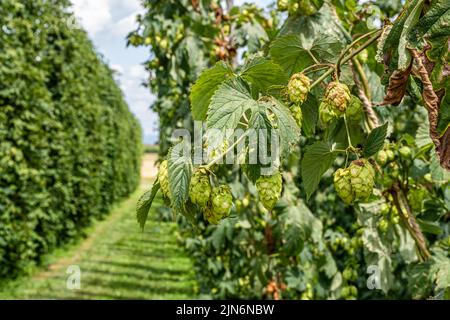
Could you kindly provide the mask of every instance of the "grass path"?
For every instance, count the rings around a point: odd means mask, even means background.
[[[149,187],[148,182],[142,184],[140,188],[129,198],[117,206],[111,214],[103,221],[98,223],[93,227],[89,237],[77,244],[54,253],[47,266],[40,269],[31,277],[23,278],[8,284],[0,289],[0,299],[193,299],[195,282],[190,261],[176,242],[176,224],[154,221],[151,214],[144,233],[140,233],[135,217],[135,209],[136,203],[143,190]],[[66,284],[68,274],[66,274],[67,268],[72,265],[80,266],[81,273],[81,290],[68,290]]]

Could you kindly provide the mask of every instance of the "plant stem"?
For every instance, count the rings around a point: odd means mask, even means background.
[[[425,238],[419,226],[411,209],[402,189],[401,188],[398,182],[394,184],[391,190],[392,195],[394,200],[394,204],[405,226],[415,241],[419,254],[420,260],[428,260],[431,256],[431,255],[427,247]],[[404,206],[405,210],[402,210]]]
[[[226,151],[222,153],[218,156],[215,159],[205,166],[205,169],[209,170],[212,166],[222,159],[226,154],[232,150],[244,139],[248,136],[249,132],[250,131],[248,131],[238,138],[234,144],[229,147]]]
[[[378,31],[378,32],[362,45],[356,50],[354,51],[350,54],[342,59],[341,64],[345,64],[346,63],[361,52],[366,48],[376,41],[380,36],[382,31]],[[335,67],[331,68],[320,77],[311,85],[311,89],[322,82],[324,80],[333,73],[334,69],[334,68]]]
[[[373,34],[378,32],[378,33],[382,34],[380,30],[375,30],[373,31],[372,31],[359,37],[352,42],[341,54],[336,64],[336,70],[335,68],[337,80],[338,79],[340,74],[341,64],[344,63],[343,61],[345,54],[349,52],[358,42]]]
[[[353,147],[350,136],[348,125],[345,113],[344,115],[344,122],[346,130],[348,140],[349,148],[352,149],[353,149]]]
[[[302,70],[302,73],[305,74],[312,72],[320,71],[321,70],[326,68],[330,68],[330,67],[334,68],[334,65],[330,64],[318,63],[320,64],[315,64],[308,67]]]

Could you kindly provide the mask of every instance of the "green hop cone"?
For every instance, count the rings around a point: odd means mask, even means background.
[[[386,151],[384,150],[380,150],[377,154],[376,159],[377,163],[381,166],[383,166],[387,164],[388,160],[388,156]]]
[[[214,214],[212,208],[208,207],[206,207],[203,212],[204,219],[206,220],[211,224],[218,225],[221,219],[221,217],[219,216]]]
[[[339,82],[331,82],[327,87],[325,94],[324,101],[330,104],[333,109],[341,114],[345,113],[350,102],[352,98],[351,97],[350,91],[347,85],[343,84]]]
[[[407,160],[411,159],[412,155],[412,152],[410,148],[406,146],[404,146],[399,149],[399,154],[402,159]]]
[[[324,2],[323,0],[290,0],[289,3],[288,9],[290,14],[293,15],[300,15],[309,16],[315,13],[320,9]]]
[[[207,171],[204,169],[200,169],[193,173],[191,180],[190,185],[189,195],[191,202],[203,208],[206,207],[210,197],[212,189],[210,183],[209,177]]]
[[[289,7],[289,0],[278,0],[277,3],[277,7],[279,11],[287,11]]]
[[[169,161],[165,160],[160,164],[158,175],[158,179],[160,183],[162,191],[164,196],[170,199],[170,192],[169,181],[168,166],[168,162]]]
[[[355,196],[355,200],[360,200],[364,201],[372,194],[373,190],[375,175],[375,171],[370,163],[365,159],[360,159],[352,162],[348,169],[350,171],[351,181],[353,192]]]
[[[338,169],[334,175],[334,183],[336,192],[345,203],[350,204],[356,201],[364,201],[372,194],[373,190],[375,176],[375,172],[371,164],[365,159],[360,159],[352,162],[352,163],[347,169]]]
[[[260,199],[265,208],[271,211],[281,196],[282,188],[282,177],[280,172],[276,172],[274,175],[268,176],[262,176],[256,181],[256,185]]]
[[[414,212],[418,212],[422,211],[423,207],[423,202],[427,199],[428,193],[426,189],[421,189],[423,188],[417,189],[413,189],[411,188],[408,192],[408,198],[410,205]]]
[[[351,183],[351,178],[350,173],[348,169],[339,169],[335,172],[334,177],[334,183],[335,189],[340,198],[345,202],[345,203],[350,204],[354,201],[354,196]]]
[[[319,115],[320,121],[324,126],[328,126],[331,122],[339,118],[342,114],[343,113],[338,112],[328,103],[324,101],[322,101],[319,107]]]
[[[387,148],[386,153],[388,160],[388,162],[394,161],[395,159],[395,154],[392,150],[388,149]]]
[[[288,84],[287,88],[288,94],[290,101],[296,104],[302,104],[307,98],[308,94],[310,90],[310,79],[302,73],[295,73],[291,78]]]
[[[216,219],[221,219],[227,217],[230,213],[233,203],[233,198],[231,193],[231,189],[226,185],[221,185],[221,186],[213,188],[211,196],[212,214]]]
[[[351,99],[351,95],[349,90],[347,86],[338,82],[331,82],[328,86],[325,93],[324,98],[320,105],[319,110],[319,115],[321,123],[325,126],[327,126],[333,121],[344,115],[350,103]],[[351,113],[355,112],[353,109]]]
[[[291,113],[295,120],[298,126],[301,128],[303,119],[303,116],[301,107],[295,104],[290,107],[290,109]]]
[[[312,15],[318,11],[318,9],[312,2],[314,1],[308,0],[300,0],[299,2],[298,13],[302,14],[300,15],[308,16]]]
[[[361,100],[357,97],[353,95],[352,95],[346,111],[346,115],[347,119],[351,120],[356,121],[360,120],[363,114],[363,108]]]

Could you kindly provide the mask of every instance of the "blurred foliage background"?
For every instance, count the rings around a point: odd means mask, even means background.
[[[54,248],[82,235],[84,229],[94,219],[100,218],[108,213],[113,203],[129,195],[138,186],[142,149],[141,126],[128,109],[121,92],[113,78],[113,73],[97,54],[85,32],[76,27],[72,14],[68,13],[69,1],[61,0],[49,1],[43,0],[31,1],[3,0],[0,4],[0,278],[11,278],[26,271]]]

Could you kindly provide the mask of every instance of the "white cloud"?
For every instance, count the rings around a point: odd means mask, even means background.
[[[135,29],[136,29],[137,25],[136,18],[137,12],[134,13],[118,21],[113,30],[114,30],[115,35],[116,35],[123,38],[127,36],[129,32],[130,32]]]
[[[140,121],[142,126],[146,142],[154,142],[157,137],[157,115],[152,111],[149,108],[155,98],[151,93],[148,88],[143,87],[142,83],[146,80],[148,74],[143,65],[139,64],[145,61],[148,53],[144,50],[138,51],[132,48],[125,49],[125,41],[126,35],[136,27],[136,16],[141,13],[145,12],[141,5],[139,0],[72,0],[74,14],[80,21],[82,25],[94,42],[98,50],[103,53],[108,61],[111,61],[111,68],[117,72],[115,77],[120,85],[130,109]]]
[[[81,21],[81,23],[91,36],[93,36],[99,32],[103,30],[111,23],[112,19],[110,4],[110,0],[72,0],[74,10],[75,14]]]

